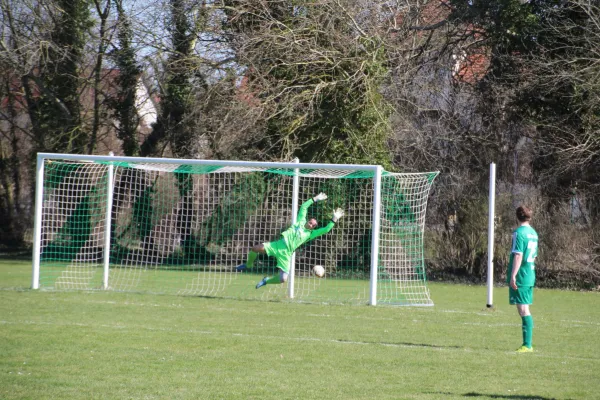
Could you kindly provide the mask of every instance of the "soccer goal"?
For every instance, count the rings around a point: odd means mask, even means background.
[[[423,255],[423,237],[428,194],[438,172],[414,173],[392,173],[384,171],[380,166],[197,160],[54,154],[39,153],[37,171],[32,288],[58,290],[78,289],[128,291],[203,296],[333,303],[433,305],[427,286]],[[307,243],[296,251],[287,284],[267,285],[257,290],[254,285],[264,277],[277,273],[274,259],[261,255],[247,273],[236,272],[235,267],[245,262],[248,251],[253,245],[279,239],[281,233],[295,221],[300,204],[321,192],[327,193],[328,199],[310,206],[308,218],[316,218],[320,226],[327,224],[335,208],[342,208],[346,213],[329,233]],[[312,272],[315,264],[325,267],[325,274],[321,279]]]

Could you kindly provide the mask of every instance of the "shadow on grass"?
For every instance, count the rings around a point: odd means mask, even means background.
[[[427,348],[442,349],[446,348],[461,349],[465,347],[460,346],[446,346],[421,343],[399,342],[383,342],[351,341],[343,339],[335,339],[335,341],[342,343],[352,343],[373,344],[377,344],[385,346],[409,347],[422,348]]]
[[[473,392],[469,392],[462,395],[464,397],[476,397],[494,399],[520,400],[558,400],[558,398],[533,395],[516,395],[489,394]],[[429,392],[429,394],[433,394],[447,396],[456,396],[457,394],[446,392]],[[569,400],[568,398],[564,400]]]
[[[531,395],[507,395],[489,394],[470,392],[463,395],[465,397],[485,397],[495,399],[511,399],[534,400],[558,400],[554,397],[550,397]]]

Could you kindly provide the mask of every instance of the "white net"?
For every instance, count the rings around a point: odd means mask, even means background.
[[[329,303],[369,303],[371,268],[377,268],[377,303],[432,305],[426,283],[423,255],[423,233],[428,192],[437,173],[403,174],[384,173],[381,180],[381,211],[379,237],[379,261],[375,267],[371,265],[371,247],[373,235],[374,173],[340,166],[296,169],[292,163],[288,168],[253,167],[185,163],[134,162],[122,158],[118,161],[85,162],[54,159],[45,159],[40,245],[40,287],[55,289],[104,289],[190,295],[284,300],[289,298],[289,282],[282,285],[267,285],[256,291],[255,284],[264,277],[277,274],[276,261],[262,254],[248,273],[237,273],[235,267],[245,262],[249,249],[256,244],[277,240],[292,223],[293,215],[294,176],[297,176],[298,205],[323,191],[329,198],[309,207],[308,217],[317,219],[320,226],[328,224],[334,208],[343,208],[345,215],[330,232],[303,245],[296,252],[293,285],[293,300]],[[103,244],[108,233],[110,237],[107,288]],[[107,207],[109,165],[113,166],[112,203]],[[323,265],[327,271],[322,279],[312,273],[313,265]],[[106,210],[111,209],[110,231],[106,223]]]

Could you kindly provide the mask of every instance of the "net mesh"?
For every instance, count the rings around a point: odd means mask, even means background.
[[[288,299],[288,284],[266,286],[257,291],[253,286],[264,276],[278,273],[274,258],[260,255],[250,273],[236,273],[235,267],[245,262],[248,251],[253,245],[279,239],[282,232],[292,224],[294,176],[298,176],[299,204],[324,191],[329,199],[313,204],[308,211],[308,218],[316,218],[321,227],[331,219],[333,208],[342,208],[346,214],[329,233],[305,244],[296,251],[294,275],[294,300],[327,303],[368,303],[371,265],[372,221],[374,196],[373,172],[331,168],[310,169],[278,168],[254,168],[235,166],[116,162],[80,162],[45,159],[40,252],[40,288],[104,290],[104,251],[105,235],[110,233],[109,290],[274,300]],[[427,197],[436,173],[394,174],[385,172],[381,184],[381,208],[377,303],[432,305],[427,287],[423,257],[423,235]],[[113,165],[113,199],[111,205],[110,232],[106,229],[109,165]],[[327,271],[322,279],[311,273],[314,265],[323,265]]]

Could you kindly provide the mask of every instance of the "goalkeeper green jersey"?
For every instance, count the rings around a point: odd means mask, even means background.
[[[303,244],[320,236],[329,232],[334,227],[334,223],[332,220],[324,227],[312,230],[305,228],[305,225],[307,221],[307,213],[308,209],[314,202],[311,198],[301,205],[298,215],[297,220],[292,226],[282,233],[282,235],[285,240],[288,249],[293,252],[294,251]]]
[[[512,248],[510,256],[507,277],[507,284],[510,283],[513,267],[514,259],[514,255],[519,253],[523,255],[521,265],[516,277],[516,282],[517,286],[534,286],[535,282],[535,258],[537,257],[538,243],[538,235],[534,229],[528,225],[522,225],[513,232],[512,239]]]

